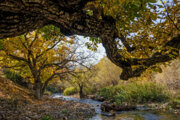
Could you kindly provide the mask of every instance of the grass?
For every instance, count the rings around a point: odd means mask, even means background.
[[[130,83],[123,84],[125,83],[123,83],[116,86],[111,86],[103,88],[98,92],[98,94],[108,100],[113,100],[116,104],[131,103],[141,103],[158,102],[164,102],[168,100],[169,100],[169,93],[165,91],[165,87],[161,86],[151,82],[141,83],[136,82],[132,82]]]
[[[63,109],[61,112],[64,114],[67,114],[68,113],[67,109]]]
[[[61,92],[58,88],[58,87],[52,85],[48,85],[46,89],[48,91],[52,93],[52,94],[55,93],[60,93]]]
[[[53,120],[53,118],[49,115],[45,116],[42,116],[41,120]]]
[[[19,74],[18,73],[7,70],[5,70],[4,73],[6,77],[7,78],[14,82],[14,83],[24,86],[26,85],[24,81],[23,83],[23,77]]]
[[[177,91],[176,95],[170,100],[170,105],[171,107],[177,109],[175,108],[180,109],[180,91]]]
[[[70,88],[66,88],[63,93],[63,95],[72,95],[76,93],[77,93],[77,89],[74,87],[68,87]]]

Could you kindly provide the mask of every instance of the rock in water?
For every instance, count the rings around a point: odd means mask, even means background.
[[[101,110],[105,112],[110,112],[111,110],[116,111],[124,111],[135,110],[136,108],[136,106],[132,105],[124,104],[126,105],[116,105],[111,102],[107,101],[106,101],[102,103],[101,106]]]

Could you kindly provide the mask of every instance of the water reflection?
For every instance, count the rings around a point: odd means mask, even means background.
[[[121,112],[120,114],[120,112],[114,116],[109,117],[105,116],[103,116],[99,114],[90,119],[91,120],[180,120],[180,115],[176,115],[168,113],[164,113],[149,111],[129,111],[127,112]]]
[[[62,99],[68,101],[74,101],[82,103],[89,104],[94,108],[97,114],[93,117],[88,120],[180,120],[180,115],[170,114],[172,113],[167,112],[163,112],[151,111],[145,108],[139,108],[139,110],[133,111],[116,112],[116,115],[114,116],[109,116],[110,114],[101,111],[100,106],[102,102],[97,101],[90,99],[82,99],[74,98],[66,96],[64,96],[60,94],[56,94],[51,97],[53,98],[57,98]]]

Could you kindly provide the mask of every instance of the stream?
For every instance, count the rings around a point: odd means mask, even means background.
[[[111,114],[106,112],[102,112],[100,108],[102,102],[90,99],[80,99],[67,96],[64,96],[60,94],[55,94],[51,97],[53,98],[57,98],[62,99],[68,101],[73,101],[82,103],[91,105],[95,110],[95,111],[97,114],[88,120],[180,120],[180,115],[169,113],[171,112],[162,112],[150,110],[147,108],[142,107],[137,108],[137,110],[130,111],[126,111],[116,112],[116,114],[115,116],[111,116]]]

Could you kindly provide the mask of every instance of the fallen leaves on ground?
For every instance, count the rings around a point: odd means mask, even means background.
[[[53,119],[62,120],[83,120],[87,119],[93,115],[95,114],[94,109],[92,109],[90,105],[75,102],[71,101],[66,101],[58,99],[43,98],[41,101],[34,99],[32,94],[29,90],[17,85],[5,78],[0,78],[0,120],[39,120],[44,116],[52,116]]]

